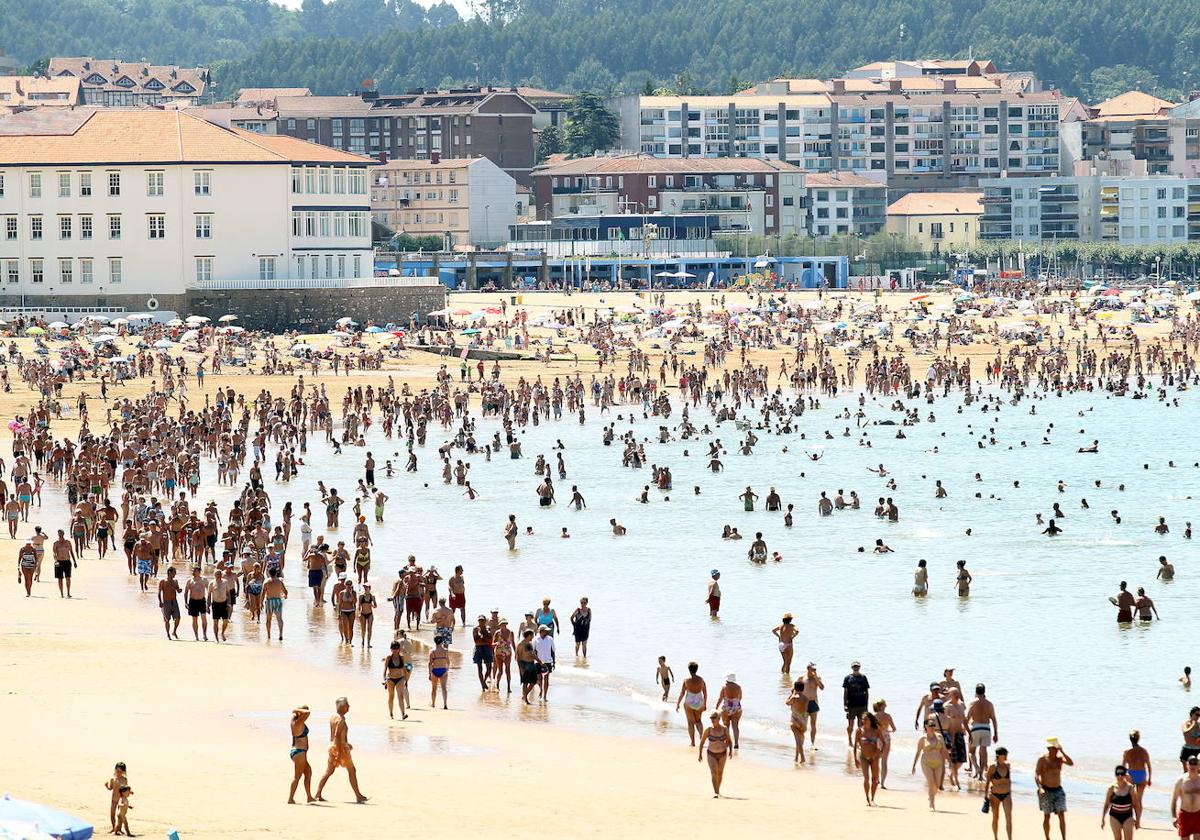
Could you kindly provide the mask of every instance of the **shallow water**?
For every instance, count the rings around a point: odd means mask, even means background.
[[[1032,767],[1046,736],[1057,736],[1078,765],[1065,775],[1068,792],[1098,791],[1128,743],[1124,733],[1138,727],[1161,775],[1146,807],[1164,809],[1180,745],[1178,727],[1195,701],[1177,685],[1198,620],[1186,612],[1200,591],[1192,544],[1182,538],[1185,519],[1199,519],[1200,471],[1195,466],[1196,399],[1181,393],[1179,406],[1085,394],[1023,403],[984,413],[977,404],[957,413],[958,398],[921,406],[922,422],[897,441],[894,427],[866,426],[873,448],[860,447],[853,421],[833,418],[851,400],[830,401],[798,422],[808,439],[762,433],[753,456],[733,453],[742,434],[727,422],[714,432],[730,450],[720,475],[707,470],[707,436],[658,445],[656,417],[635,422],[650,461],[672,467],[675,490],[635,501],[650,472],[621,467],[621,447],[601,445],[601,426],[622,414],[617,433],[629,427],[628,405],[602,417],[589,405],[587,426],[572,418],[524,430],[524,459],[466,457],[479,498],[468,502],[459,486],[442,484],[436,450],[443,436],[432,430],[417,473],[384,478],[384,459],[403,467],[402,442],[370,433],[378,483],[390,497],[385,525],[376,527],[372,580],[382,605],[372,653],[339,646],[331,608],[313,608],[298,560],[298,524],[287,565],[289,655],[375,674],[390,634],[389,587],[410,553],[449,577],[456,562],[466,566],[468,618],[496,606],[515,625],[547,595],[564,625],[549,708],[520,708],[519,695],[481,700],[469,656],[451,678],[451,706],[477,704],[496,716],[682,738],[682,717],[662,703],[653,678],[657,655],[666,655],[679,681],[690,658],[699,661],[714,701],[725,674],[735,672],[744,690],[743,753],[790,766],[787,693],[771,628],[790,610],[799,628],[793,674],[812,659],[825,680],[818,765],[846,770],[840,684],[851,660],[861,659],[874,698],[885,697],[899,728],[891,771],[908,777],[915,707],[927,684],[951,665],[968,694],[982,680],[997,708],[1001,735],[1019,771]],[[350,496],[366,453],[349,447],[338,457],[314,439],[299,475],[290,485],[268,481],[276,523],[283,501],[314,504],[314,535],[324,533],[315,484],[319,478]],[[1121,579],[1146,588],[1164,619],[1149,626],[1118,626],[1108,599]],[[562,439],[569,479],[555,482],[561,504],[548,510],[536,506],[534,462]],[[771,485],[796,508],[794,528],[784,528],[781,513],[744,512],[738,496],[748,483],[763,498]],[[588,663],[573,658],[568,617],[582,595],[589,596],[594,618]],[[816,498],[857,489],[864,509],[817,517]],[[746,561],[749,542],[758,530],[784,561],[760,566]],[[537,532],[509,553],[501,534],[508,513]],[[722,570],[720,620],[710,620],[704,598],[711,568]],[[1064,535],[1042,537],[1034,513],[1049,514],[1053,502],[1062,504]],[[922,600],[911,595],[913,569],[921,558],[928,560],[931,593]],[[954,562],[964,558],[975,580],[969,599],[954,594]],[[879,495],[892,495],[901,510],[899,523],[882,522],[871,513]],[[239,612],[230,640],[254,642],[264,635]],[[1155,580],[1160,553],[1176,564],[1177,581],[1164,584]],[[427,703],[422,656],[411,690],[420,708]],[[883,462],[899,486],[894,492],[866,468]],[[875,400],[867,399],[868,421],[898,418]],[[325,534],[328,542],[349,538],[352,512],[344,506],[341,530]],[[233,490],[206,486],[200,500],[216,497],[225,511]],[[584,512],[565,506],[575,483],[589,502]],[[726,522],[747,537],[739,543],[719,539]],[[994,427],[998,444],[977,449],[979,435]],[[875,538],[883,538],[895,554],[869,554]],[[625,538],[610,534],[610,516],[630,528]],[[489,440],[497,424],[479,422],[477,440]],[[1096,456],[1075,453],[1096,437],[1102,444]],[[1173,531],[1160,537],[1152,529],[1161,514]],[[941,479],[951,496],[934,499],[934,479]],[[1053,422],[1052,446],[1036,445]],[[826,455],[815,464],[803,454],[820,448]],[[710,418],[693,411],[698,427]]]

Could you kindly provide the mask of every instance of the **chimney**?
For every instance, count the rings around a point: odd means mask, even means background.
[[[845,94],[846,89],[845,86],[845,81],[842,79],[835,79],[831,81],[832,88],[831,92],[836,95],[840,95]]]
[[[380,151],[377,156],[380,163],[383,164],[387,164],[388,160],[388,153],[385,151]]]
[[[948,78],[942,79],[943,93],[952,93],[956,92],[956,80]]]
[[[430,156],[430,161],[432,165],[438,165],[440,162],[440,152],[435,151],[431,151]]]
[[[902,80],[898,78],[891,78],[887,80],[889,94],[898,94],[902,92]]]

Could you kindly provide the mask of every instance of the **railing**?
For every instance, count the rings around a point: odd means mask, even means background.
[[[261,290],[375,288],[383,287],[394,288],[432,286],[440,285],[437,277],[384,276],[380,277],[337,278],[282,278],[274,280],[244,279],[201,281],[193,281],[188,287],[195,290],[209,290],[213,291],[246,289]]]
[[[509,252],[543,253],[552,258],[606,258],[615,254],[622,258],[633,257],[646,257],[648,244],[639,238],[631,240],[554,240],[516,241],[507,243],[505,247]],[[711,258],[729,255],[727,251],[718,251],[712,239],[676,239],[672,240],[650,240],[648,250],[650,256],[689,259]],[[718,230],[711,232],[717,236],[731,232]]]

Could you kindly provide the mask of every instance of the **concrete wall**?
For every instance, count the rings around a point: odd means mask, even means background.
[[[370,321],[380,324],[406,322],[413,311],[424,314],[445,307],[447,291],[443,285],[431,286],[389,288],[237,290],[191,290],[177,310],[182,313],[207,316],[216,321],[222,314],[233,313],[239,316],[238,324],[248,329],[266,329],[277,332],[289,329],[298,329],[305,332],[330,330],[337,319],[347,316],[363,324]]]

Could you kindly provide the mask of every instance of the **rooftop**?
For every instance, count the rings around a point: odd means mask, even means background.
[[[60,109],[37,109],[0,118],[0,166],[105,164],[244,163],[285,163],[289,162],[363,164],[372,163],[370,159],[285,136],[261,135],[239,129],[219,127],[193,114],[177,110],[141,109],[79,109],[67,111]]]
[[[252,105],[262,103],[272,103],[279,97],[303,97],[312,95],[308,87],[267,87],[265,88],[244,88],[239,91],[236,102],[243,105]]]
[[[1174,108],[1175,104],[1140,91],[1129,91],[1100,103],[1094,107],[1095,115],[1102,118],[1121,117],[1150,117],[1165,116],[1167,110]]]
[[[907,194],[888,206],[888,214],[899,216],[954,215],[960,214],[975,215],[982,213],[981,192],[913,192]]]
[[[822,188],[877,188],[886,191],[886,184],[863,176],[851,173],[806,173],[805,180],[805,186],[809,188],[817,187]]]
[[[48,78],[37,76],[0,76],[0,105],[10,106],[19,105],[74,105],[80,102],[80,82],[74,78]]]
[[[195,97],[203,95],[210,81],[208,68],[183,68],[172,65],[154,65],[144,62],[124,62],[112,59],[97,59],[90,57],[57,57],[50,59],[47,71],[49,77],[71,76],[79,78],[85,90],[146,93],[167,97]]]

